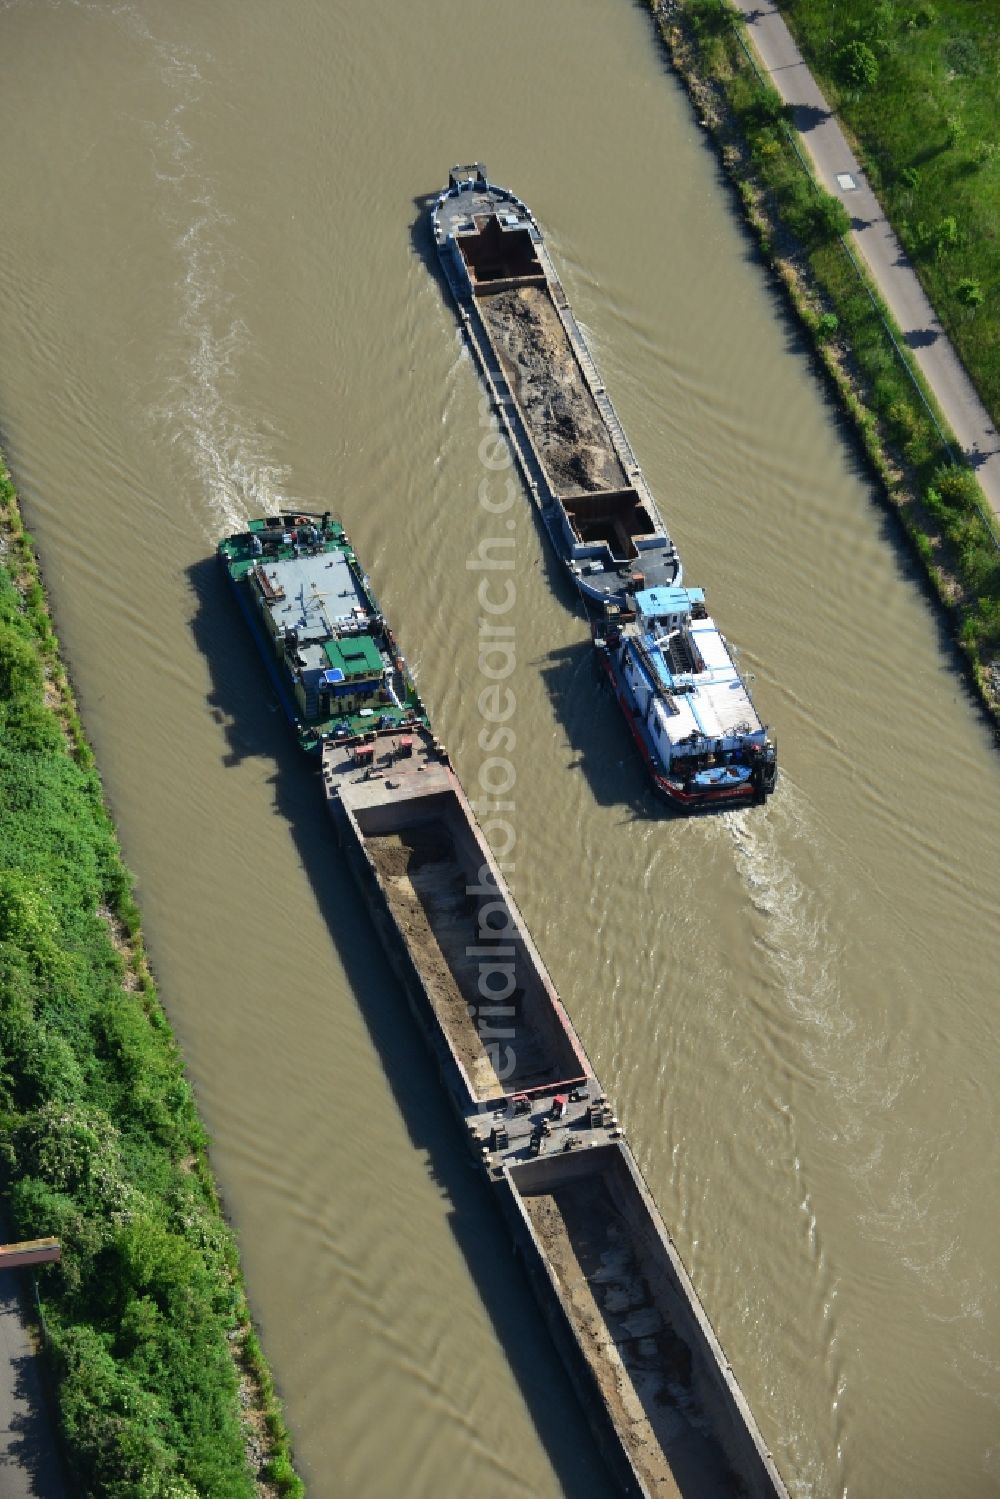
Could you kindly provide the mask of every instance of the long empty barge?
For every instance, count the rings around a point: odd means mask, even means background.
[[[777,748],[757,712],[728,645],[706,608],[672,607],[671,643],[685,663],[683,670],[671,670],[663,629],[649,627],[657,599],[679,597],[683,582],[682,564],[568,301],[533,215],[514,193],[489,181],[482,163],[452,168],[447,189],[437,197],[430,215],[439,259],[491,399],[552,543],[584,600],[599,655],[655,788],[682,810],[764,800],[776,787]]]
[[[787,1491],[619,1127],[617,1119],[530,936],[441,743],[434,736],[402,659],[364,579],[369,647],[383,668],[338,701],[335,716],[321,686],[314,699],[300,681],[304,663],[342,657],[343,647],[358,648],[358,623],[341,559],[355,556],[340,526],[330,520],[278,515],[220,543],[219,556],[273,676],[282,685],[300,744],[320,750],[323,793],[340,844],[439,1069],[476,1160],[497,1197],[547,1321],[621,1492],[650,1499],[787,1499]],[[302,609],[314,582],[336,573],[343,609]],[[281,595],[300,605],[294,646],[273,621]]]

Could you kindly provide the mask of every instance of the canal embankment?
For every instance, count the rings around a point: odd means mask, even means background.
[[[38,1270],[38,1305],[46,1334],[41,1369],[50,1386],[68,1475],[81,1493],[247,1496],[298,1495],[305,1491],[292,1466],[289,1439],[247,1304],[234,1237],[224,1220],[207,1156],[207,1138],[146,957],[138,909],[54,631],[31,538],[24,530],[13,485],[0,468],[0,1044],[4,1063],[0,1077],[0,1183],[16,1234],[24,1238],[55,1234],[63,1244],[61,1262]]]
[[[788,303],[812,342],[816,359],[850,422],[879,488],[921,563],[930,588],[952,623],[953,635],[985,711],[1000,729],[1000,534],[969,465],[955,459],[961,450],[926,382],[907,351],[902,332],[847,241],[852,221],[842,201],[820,187],[798,139],[789,107],[756,66],[740,15],[720,0],[650,0],[658,30],[704,128],[710,133],[761,253],[787,295]]]
[[[892,151],[867,148],[846,122],[855,89],[836,88],[829,69],[820,69],[815,47],[810,50],[809,66],[777,5],[757,6],[750,0],[734,0],[746,24],[754,61],[788,107],[798,146],[808,158],[819,184],[843,204],[850,217],[849,243],[884,298],[909,358],[933,393],[959,446],[957,457],[973,469],[989,513],[1000,521],[1000,446],[996,416],[987,410],[983,395],[993,382],[992,360],[976,356],[983,350],[982,332],[997,324],[979,281],[960,272],[978,269],[989,286],[994,278],[965,253],[968,238],[988,238],[964,194],[961,231],[954,217],[955,237],[941,229],[935,244],[912,236],[911,214],[930,217],[934,209],[921,196],[922,175],[905,161],[910,153],[898,142]],[[890,182],[903,173],[918,180],[911,198],[891,197]],[[907,111],[904,99],[889,95],[877,116],[879,120]],[[858,62],[857,53],[849,46],[835,55],[842,76]],[[899,38],[913,36],[913,30],[897,19],[893,28]],[[984,165],[978,175],[988,198],[991,173]],[[903,54],[910,44],[900,39],[895,49],[888,36],[883,46]],[[955,187],[970,175],[956,163]],[[933,135],[933,121],[924,115],[924,136]],[[966,295],[965,304],[955,297],[956,282]],[[876,63],[875,83],[883,79],[884,68]],[[891,223],[881,199],[893,204]],[[933,268],[944,274],[928,276]]]
[[[1000,464],[996,444],[1000,415],[1000,363],[996,288],[1000,272],[1000,252],[995,231],[1000,208],[1000,150],[996,138],[1000,39],[995,8],[949,0],[934,4],[921,0],[911,5],[872,5],[863,0],[782,0],[752,7],[751,0],[735,0],[749,21],[752,8],[751,39],[766,65],[774,58],[781,73],[811,74],[824,116],[833,112],[901,240],[904,262],[915,272],[988,413],[991,425],[980,448],[978,474],[993,473],[984,483],[1000,504]],[[816,117],[815,132],[824,133],[827,120]],[[914,348],[932,350],[941,339]]]

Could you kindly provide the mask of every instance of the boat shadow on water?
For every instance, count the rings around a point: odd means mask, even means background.
[[[454,312],[450,294],[435,246],[431,223],[431,211],[439,195],[437,191],[418,195],[412,200],[415,214],[410,227],[410,239],[412,248],[439,289],[443,306],[447,307],[453,320]]]
[[[631,740],[623,718],[597,662],[589,637],[551,650],[534,661],[557,718],[565,732],[572,758],[567,761],[567,770],[581,772],[599,805],[622,808],[623,821],[639,821],[661,816],[669,820],[677,814],[655,795]]]
[[[448,1102],[446,1092],[337,843],[323,803],[318,761],[307,760],[296,747],[271,683],[214,556],[197,563],[187,571],[193,597],[192,635],[212,674],[207,707],[225,735],[224,763],[233,767],[252,757],[272,765],[273,810],[285,821],[376,1050],[414,1149],[423,1153],[431,1179],[448,1204],[448,1220],[504,1354],[512,1370],[563,1493],[570,1499],[609,1499],[616,1494],[572,1386],[547,1331],[526,1277],[515,1268],[508,1231],[472,1159]],[[498,1463],[512,1462],[502,1429],[497,1429]],[[478,1365],[475,1348],[464,1363],[465,1379]],[[451,1314],[442,1300],[442,1320]]]

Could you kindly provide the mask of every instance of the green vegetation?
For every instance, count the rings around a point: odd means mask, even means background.
[[[853,132],[865,167],[940,316],[991,413],[1000,426],[1000,16],[995,5],[952,0],[783,0],[782,10],[826,96]]]
[[[953,462],[954,444],[885,307],[842,240],[850,222],[842,204],[818,187],[802,156],[776,92],[761,79],[751,61],[741,23],[724,0],[684,0],[680,7],[650,0],[662,34],[701,116],[713,133],[762,249],[783,281],[797,313],[813,335],[818,357],[838,390],[873,467],[902,520],[942,601],[957,613],[959,637],[985,704],[1000,719],[1000,553],[997,532],[971,471]],[[870,52],[879,71],[878,98],[883,98],[882,74],[887,56],[872,22],[863,35],[841,29],[827,57],[841,79],[838,100],[870,89]],[[957,212],[941,212],[926,231],[927,263],[953,264],[964,235]],[[985,299],[986,271],[956,279],[954,297],[971,318]],[[927,166],[909,165],[909,193],[920,190]],[[891,5],[879,4],[865,12],[887,27]],[[850,13],[855,0],[843,0],[838,8]],[[798,14],[811,0],[797,0]]]
[[[29,539],[21,527],[12,486],[0,468],[0,1117],[0,1172],[16,1230],[22,1238],[56,1234],[63,1243],[63,1261],[38,1272],[60,1426],[68,1465],[80,1493],[112,1499],[248,1499],[258,1493],[300,1495],[303,1487],[291,1468],[287,1436],[247,1313],[233,1238],[220,1216],[193,1099],[144,958],[131,888],[58,654]],[[252,1473],[248,1449],[265,1461],[262,1474]]]

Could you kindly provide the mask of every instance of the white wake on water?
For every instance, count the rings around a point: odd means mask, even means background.
[[[838,949],[830,931],[821,892],[807,887],[797,870],[807,861],[796,858],[796,851],[814,847],[819,830],[811,826],[808,808],[784,772],[778,792],[765,810],[754,808],[724,814],[722,822],[731,841],[738,870],[758,917],[757,945],[785,1002],[797,1018],[811,1023],[824,1033],[844,1034],[850,1025],[839,1004]]]
[[[844,854],[831,831],[819,825],[807,801],[783,771],[779,791],[764,811],[758,808],[728,814],[722,819],[732,843],[736,864],[755,911],[755,947],[767,985],[778,1002],[796,1070],[824,1085],[838,1102],[833,1112],[841,1138],[857,1144],[864,1136],[866,1156],[881,1146],[871,1138],[877,1116],[885,1118],[913,1075],[910,1045],[898,1034],[888,1038],[875,1026],[865,1025],[855,996],[842,990],[847,965],[844,934],[852,928],[842,903],[862,896],[838,884],[835,893],[823,887],[827,857],[841,862]]]
[[[115,8],[114,17],[147,48],[173,103],[162,117],[148,126],[155,175],[160,188],[159,209],[177,252],[180,268],[176,286],[178,338],[161,352],[158,386],[147,414],[166,442],[179,451],[189,513],[211,541],[244,525],[248,515],[296,504],[287,493],[288,470],[268,455],[271,434],[260,431],[241,409],[238,394],[240,364],[253,352],[248,324],[234,312],[232,294],[225,290],[226,273],[231,273],[239,250],[227,235],[232,226],[213,189],[210,175],[185,127],[185,118],[207,87],[200,66],[188,47],[155,35],[145,15],[132,3]]]

